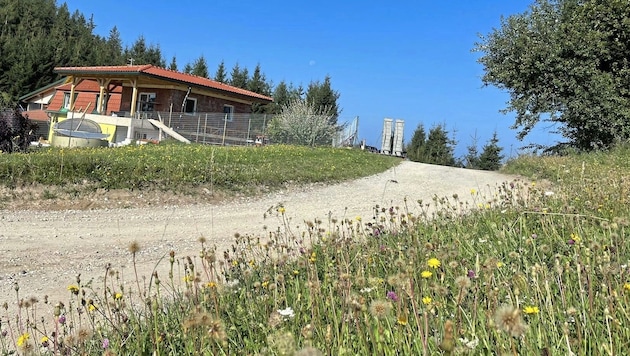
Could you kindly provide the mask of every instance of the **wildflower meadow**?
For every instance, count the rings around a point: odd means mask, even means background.
[[[372,215],[337,220],[331,216],[304,222],[300,230],[288,225],[292,212],[279,205],[269,211],[280,224],[257,235],[235,235],[232,249],[219,252],[202,237],[195,239],[200,249],[198,256],[181,256],[174,250],[161,262],[171,265],[168,276],[146,276],[147,283],[125,288],[115,266],[105,266],[104,292],[98,294],[80,278],[68,281],[68,301],[48,303],[35,297],[23,299],[16,284],[16,296],[6,296],[4,311],[9,303],[18,304],[18,315],[1,315],[0,352],[39,355],[236,355],[477,355],[481,354],[516,355],[626,354],[630,344],[630,247],[624,240],[629,228],[630,149],[621,147],[612,151],[560,157],[520,157],[507,163],[503,171],[525,177],[507,181],[486,196],[471,188],[467,201],[456,195],[436,196],[428,202],[409,199],[402,206],[374,206]],[[334,171],[321,180],[337,179],[342,164],[330,157],[350,157],[359,175],[386,169],[380,156],[347,151],[276,147],[279,162],[290,172],[297,159],[305,166]],[[241,151],[215,151],[213,160],[245,172],[250,184],[268,184],[256,169],[238,161]],[[17,168],[23,180],[43,174]],[[176,163],[203,165],[183,154]],[[133,256],[144,247],[132,242],[128,253]],[[302,169],[293,174],[297,182],[310,173]],[[133,154],[142,157],[142,148]]]

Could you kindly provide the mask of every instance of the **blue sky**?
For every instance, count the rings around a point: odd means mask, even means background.
[[[259,62],[265,75],[275,83],[283,80],[306,86],[313,80],[323,80],[326,75],[330,75],[333,88],[340,93],[341,122],[359,116],[359,137],[379,148],[383,122],[385,117],[405,120],[405,142],[409,141],[420,122],[427,128],[443,122],[459,143],[455,154],[462,157],[475,134],[481,147],[497,131],[505,156],[515,156],[521,147],[530,143],[552,144],[558,138],[543,124],[522,141],[515,140],[516,132],[508,128],[514,123],[514,114],[500,114],[510,96],[494,87],[482,87],[483,68],[475,61],[480,55],[471,51],[480,34],[486,34],[500,25],[500,17],[525,12],[534,0],[414,1],[282,1],[218,0],[206,2],[189,0],[171,1],[100,1],[66,0],[71,12],[78,10],[88,17],[93,14],[97,34],[107,36],[112,27],[117,26],[125,45],[130,45],[142,34],[148,43],[159,44],[167,63],[175,55],[180,69],[202,55],[206,58],[211,75],[223,59],[229,72],[236,62],[252,71]]]

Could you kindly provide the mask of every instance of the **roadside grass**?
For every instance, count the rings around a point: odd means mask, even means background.
[[[498,186],[494,194],[484,195],[471,188],[470,204],[457,196],[434,197],[431,201],[407,201],[404,206],[375,206],[373,216],[341,220],[324,217],[320,220],[306,221],[298,228],[288,222],[292,212],[279,205],[267,214],[279,227],[261,232],[259,236],[236,235],[232,249],[218,252],[200,237],[198,256],[178,256],[175,250],[163,261],[172,267],[168,276],[147,276],[147,284],[138,276],[137,287],[125,290],[114,265],[105,269],[104,293],[95,293],[93,286],[80,280],[69,281],[68,302],[48,306],[45,312],[32,306],[44,302],[16,295],[12,302],[20,304],[19,315],[3,315],[0,348],[5,354],[15,349],[24,354],[191,355],[251,354],[272,355],[410,355],[511,354],[515,355],[626,354],[630,344],[630,274],[630,247],[625,241],[630,223],[628,206],[630,150],[622,148],[609,152],[562,157],[523,157],[507,163],[505,172],[525,174],[530,180],[512,180]],[[133,256],[143,247],[131,243],[129,253]]]
[[[74,149],[52,148],[24,154],[0,155],[0,183],[11,188],[35,183],[47,186],[83,185],[87,189],[156,189],[168,191],[185,191],[189,188],[212,185],[213,189],[229,193],[251,193],[258,189],[277,189],[289,183],[327,183],[352,179],[379,173],[397,164],[400,160],[392,157],[371,154],[360,150],[273,145],[258,148],[248,147],[219,147],[203,145],[187,145],[168,144],[127,146],[115,149],[100,148],[96,149]]]

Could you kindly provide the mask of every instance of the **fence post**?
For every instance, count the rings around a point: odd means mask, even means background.
[[[205,116],[204,129],[204,134],[203,141],[204,145],[206,143],[207,129],[207,123],[208,115],[206,112]]]
[[[201,118],[199,114],[198,119],[198,121],[196,133],[196,138],[195,142],[198,143],[199,132],[200,128],[200,120]]]
[[[225,146],[226,131],[227,125],[227,120],[228,116],[227,112],[224,116],[224,124],[222,138],[222,146]]]

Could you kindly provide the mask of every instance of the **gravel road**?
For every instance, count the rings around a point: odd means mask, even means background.
[[[463,200],[471,197],[470,189],[486,193],[493,192],[500,183],[516,178],[497,173],[422,164],[405,161],[398,166],[380,174],[352,181],[327,186],[317,185],[286,190],[255,198],[244,198],[216,203],[150,206],[129,208],[111,208],[40,211],[34,210],[0,210],[0,303],[5,301],[12,305],[16,304],[14,285],[18,282],[20,297],[36,297],[41,301],[48,294],[51,304],[68,299],[67,286],[74,283],[79,272],[83,281],[93,278],[97,287],[102,280],[107,262],[121,272],[126,281],[134,281],[131,255],[128,250],[130,243],[137,240],[141,248],[136,257],[140,275],[149,277],[158,260],[174,249],[178,257],[198,255],[200,246],[197,238],[204,236],[210,245],[217,244],[219,253],[230,247],[234,234],[262,234],[264,227],[275,229],[280,223],[276,217],[264,219],[264,213],[272,206],[283,204],[292,225],[296,226],[306,220],[325,219],[330,215],[337,218],[361,216],[365,219],[371,218],[373,206],[402,206],[406,197],[410,203],[421,199],[428,201],[435,195],[451,197],[455,192]],[[158,270],[161,276],[166,276],[167,262],[159,265]],[[417,205],[412,203],[412,213]]]

